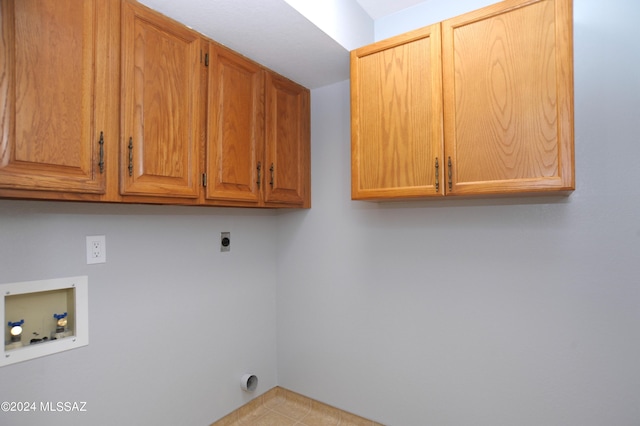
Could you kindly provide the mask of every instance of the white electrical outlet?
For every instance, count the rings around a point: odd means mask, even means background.
[[[106,237],[103,235],[96,236],[86,236],[86,250],[87,264],[106,263]]]

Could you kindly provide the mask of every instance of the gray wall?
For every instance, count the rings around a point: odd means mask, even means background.
[[[260,376],[259,394],[277,384],[393,426],[541,426],[637,426],[640,415],[639,333],[640,315],[640,146],[638,142],[640,110],[639,4],[630,0],[575,0],[576,192],[569,197],[422,201],[407,203],[350,202],[349,83],[344,82],[312,91],[313,208],[309,211],[279,212],[233,209],[130,206],[0,200],[0,279],[2,283],[80,275],[89,276],[90,343],[88,347],[0,368],[0,401],[87,401],[87,413],[0,413],[0,425],[53,425],[206,425],[250,399],[239,388],[239,376],[249,369]],[[85,235],[107,235],[107,264],[85,265]],[[232,231],[233,251],[224,255],[217,251],[220,231]],[[439,21],[447,16],[448,0],[425,1]],[[410,28],[385,28],[392,34]],[[112,324],[126,322],[127,332]]]
[[[259,376],[258,395],[276,385],[276,259],[277,241],[275,213],[267,211],[215,208],[107,205],[0,200],[0,283],[7,283],[87,274],[89,282],[89,346],[0,368],[0,401],[61,402],[86,401],[86,413],[0,413],[0,425],[207,425],[248,401],[251,396],[240,389],[240,378],[247,370]],[[106,234],[107,264],[85,265],[85,235]],[[233,249],[228,253],[219,253],[220,231],[231,231]]]
[[[577,190],[569,197],[520,198],[493,200],[438,200],[401,203],[350,202],[350,167],[349,82],[344,82],[312,91],[312,132],[313,208],[308,214],[279,218],[278,293],[278,376],[280,385],[393,426],[543,426],[632,426],[640,423],[640,329],[640,125],[640,58],[638,54],[640,3],[629,0],[575,0],[575,113]],[[431,0],[399,17],[376,24],[376,33],[390,35],[408,30],[422,12],[422,26],[446,17],[452,5],[468,4],[471,11],[477,1]]]

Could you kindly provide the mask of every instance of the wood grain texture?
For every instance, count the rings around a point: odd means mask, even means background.
[[[272,72],[266,72],[265,87],[265,162],[264,166],[265,172],[264,200],[266,205],[287,205],[309,208],[310,204],[310,97],[309,90],[287,79]]]
[[[179,24],[139,4],[127,1],[123,5],[123,43],[122,54],[123,76],[123,134],[121,150],[121,190],[123,194],[194,198],[199,196],[200,170],[199,154],[200,150],[200,66],[200,38],[198,34]],[[129,176],[129,137],[133,142],[132,156],[133,172]]]
[[[351,54],[352,120],[352,199],[399,198],[433,196],[444,195],[443,185],[435,186],[442,181],[442,167],[436,168],[436,158],[442,164],[442,102],[440,36],[439,24],[418,30],[356,50]]]
[[[309,91],[273,73],[270,80],[279,92],[272,99],[272,161],[279,164],[274,174],[276,185],[269,203],[262,195],[269,178],[265,157],[264,68],[216,44],[224,52],[219,80],[212,79],[212,89],[222,88],[221,115],[213,120],[218,123],[221,149],[215,160],[206,159],[208,69],[201,60],[211,44],[198,34],[132,0],[0,0],[0,198],[89,201],[251,207],[310,207],[310,126]],[[200,188],[200,178],[206,164],[220,166],[214,174],[225,189],[234,188],[235,194],[207,196]],[[128,135],[142,141],[134,144],[134,174],[128,177]],[[102,132],[104,136],[104,171],[100,173],[98,140]],[[255,161],[262,161],[262,189],[257,191]],[[297,102],[282,94],[288,90]],[[46,54],[33,56],[44,48]],[[61,137],[49,137],[55,131]]]
[[[445,148],[447,156],[452,158],[452,194],[523,192],[554,189],[565,190],[573,188],[573,95],[572,64],[571,33],[571,0],[514,0],[501,3],[443,22],[443,34],[445,129]]]
[[[98,22],[99,17],[113,2],[99,2],[88,0],[41,1],[33,0],[1,0],[0,5],[1,32],[2,36],[0,61],[0,102],[2,106],[0,153],[0,187],[6,188],[98,194],[105,193],[105,174],[98,169],[99,153],[98,144],[100,132],[105,130],[97,128],[95,115],[97,100],[104,92],[97,92],[96,81],[97,66],[104,65],[103,59],[96,58],[108,42],[104,37],[106,25]]]
[[[440,195],[518,194],[553,191],[563,194],[575,189],[573,111],[573,87],[572,0],[507,0],[445,21],[440,26],[428,27],[372,44],[351,52],[352,164],[352,199],[402,199]],[[433,172],[436,157],[439,161],[438,172]],[[442,118],[444,122],[444,145],[442,141]]]
[[[207,164],[208,183],[206,193],[208,199],[245,201],[257,203],[261,202],[267,169],[264,165],[264,72],[262,67],[234,52],[212,43],[210,51]],[[260,165],[260,174],[258,177],[258,165]]]

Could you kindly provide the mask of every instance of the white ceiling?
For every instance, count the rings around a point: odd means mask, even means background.
[[[365,11],[375,20],[380,18],[397,12],[404,9],[426,1],[424,0],[356,0]]]
[[[349,79],[349,54],[348,50],[321,30],[284,0],[183,0],[179,1],[159,0],[138,0],[142,3],[194,29],[212,39],[311,89]],[[425,0],[354,0],[374,19],[406,8]],[[353,0],[333,0],[340,2],[353,2]]]

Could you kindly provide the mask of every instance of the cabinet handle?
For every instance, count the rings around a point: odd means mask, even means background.
[[[448,157],[448,187],[451,192],[452,189],[452,164],[451,157]]]
[[[99,143],[99,163],[98,161],[99,168],[101,175],[104,171],[104,140],[103,133],[101,130],[100,134]]]
[[[439,164],[438,157],[436,157],[435,162],[435,191],[438,192],[439,190]]]
[[[133,172],[133,146],[132,137],[130,137],[128,146],[129,154],[129,163],[128,168],[129,172],[129,176],[132,176]]]
[[[272,162],[269,171],[270,169],[270,183],[269,183],[272,189],[273,189],[274,183],[274,165]]]
[[[257,182],[258,189],[260,189],[261,183],[261,162],[258,162],[257,167]]]

